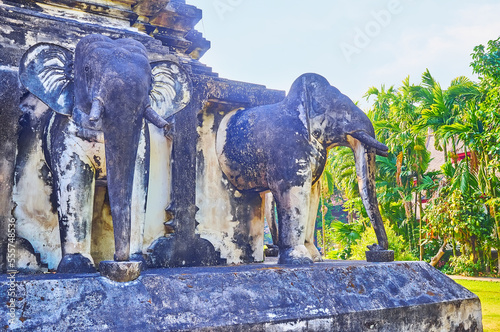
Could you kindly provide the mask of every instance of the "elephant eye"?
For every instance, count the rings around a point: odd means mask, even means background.
[[[86,65],[85,67],[84,65],[84,70],[87,74],[90,70],[90,66]]]

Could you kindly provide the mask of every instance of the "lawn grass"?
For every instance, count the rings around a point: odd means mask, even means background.
[[[455,281],[474,293],[480,298],[482,310],[483,324],[484,332],[496,332],[500,331],[500,282],[496,282],[480,281],[459,279]]]

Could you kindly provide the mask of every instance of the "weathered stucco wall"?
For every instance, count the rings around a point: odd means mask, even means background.
[[[0,262],[0,271],[6,270],[6,249],[4,244],[7,243],[8,234],[8,230],[7,226],[12,215],[11,212],[14,206],[12,200],[17,141],[17,136],[19,128],[18,120],[21,115],[19,107],[19,101],[21,93],[17,76],[17,67],[11,65],[10,63],[0,62],[0,164]],[[0,31],[9,31],[0,25]],[[2,52],[2,48],[0,48],[0,59]],[[0,34],[0,42],[2,38]]]
[[[157,238],[165,234],[165,230],[164,221],[166,221],[166,208],[171,204],[172,167],[171,163],[172,141],[165,138],[163,131],[149,124],[151,142],[150,147],[150,167],[149,174],[150,178],[147,201],[146,220],[144,235],[144,249],[148,248]]]
[[[2,191],[0,195],[0,226],[5,229],[9,217],[16,217],[18,244],[26,244],[26,248],[18,250],[18,263],[22,265],[31,260],[29,268],[36,271],[42,268],[55,269],[61,257],[56,198],[52,186],[52,175],[45,161],[43,143],[44,127],[53,112],[22,87],[18,79],[18,68],[21,57],[31,46],[43,42],[53,43],[74,50],[76,44],[82,37],[91,33],[101,33],[113,38],[128,37],[137,39],[147,47],[151,61],[180,59],[194,83],[192,105],[174,117],[173,140],[166,139],[161,131],[150,124],[150,176],[144,236],[143,254],[151,255],[156,249],[162,263],[152,263],[159,266],[192,265],[262,261],[262,246],[263,230],[260,194],[238,193],[225,180],[218,166],[214,149],[216,128],[224,114],[235,108],[277,102],[284,97],[284,92],[268,90],[262,86],[220,79],[207,67],[196,60],[211,46],[193,27],[201,17],[201,11],[178,0],[155,2],[149,0],[85,1],[73,1],[34,0],[21,3],[5,0],[0,2],[0,101],[3,144],[0,153]],[[91,253],[96,263],[113,257],[114,243],[109,204],[104,179],[97,179],[93,210]],[[168,237],[169,247],[154,246],[164,235]],[[0,235],[3,251],[6,244],[6,231]],[[163,225],[168,218],[170,226]]]
[[[263,232],[262,201],[260,193],[242,193],[235,191],[234,187],[226,181],[220,170],[215,153],[215,134],[224,115],[234,109],[278,102],[284,98],[284,92],[269,90],[263,86],[221,79],[214,75],[200,75],[192,73],[193,93],[191,102],[186,109],[176,115],[172,154],[172,188],[170,210],[174,218],[169,222],[172,232],[154,242],[148,257],[150,265],[157,267],[211,265],[263,261]]]
[[[20,104],[23,114],[21,121],[21,128],[18,141],[16,172],[13,200],[16,206],[12,213],[17,221],[17,235],[29,241],[36,252],[41,253],[41,260],[51,268],[56,268],[61,258],[61,252],[57,214],[52,187],[52,176],[46,163],[42,146],[42,138],[45,125],[52,113],[48,107],[31,94],[27,94]]]
[[[212,243],[217,251],[221,252],[221,257],[227,259],[227,263],[231,264],[240,262],[240,258],[243,254],[240,248],[232,241],[237,223],[232,212],[229,195],[231,194],[224,185],[221,171],[219,170],[218,163],[215,153],[215,134],[212,130],[214,123],[214,118],[213,114],[206,114],[204,111],[201,115],[201,120],[197,131],[199,136],[197,148],[198,152],[196,198],[196,204],[197,208],[196,217],[197,224],[196,231],[202,238],[206,239]]]
[[[264,225],[262,205],[259,194],[251,193],[241,193],[235,190],[225,177],[220,169],[215,149],[215,140],[218,124],[215,119],[221,120],[221,115],[225,115],[224,108],[210,105],[199,114],[198,139],[197,152],[198,150],[197,169],[196,204],[198,209],[196,215],[197,226],[196,231],[201,237],[210,241],[221,254],[221,258],[226,259],[228,264],[239,263],[247,261],[263,261],[263,249]]]
[[[3,28],[0,32],[0,64],[10,65],[0,67],[4,71],[10,72],[15,79],[1,87],[4,94],[2,105],[11,105],[1,116],[11,116],[1,123],[13,129],[4,132],[16,131],[18,121],[21,125],[20,133],[15,132],[5,141],[11,150],[1,154],[6,158],[13,159],[17,156],[15,178],[13,165],[4,169],[2,173],[9,177],[6,187],[14,191],[9,195],[9,190],[2,191],[2,200],[14,202],[13,216],[17,219],[16,231],[18,236],[26,239],[41,256],[41,262],[50,269],[55,269],[61,258],[57,210],[52,187],[52,178],[46,163],[42,147],[44,128],[52,112],[33,95],[27,94],[21,99],[20,95],[26,91],[21,88],[17,78],[17,67],[23,52],[37,43],[48,42],[73,49],[81,37],[91,33],[102,33],[116,37],[128,36],[138,39],[149,47],[151,60],[171,58],[168,48],[162,46],[161,42],[138,32],[136,28],[131,28],[129,21],[116,18],[109,18],[86,12],[67,10],[43,4],[28,6],[21,8],[2,3],[0,23]],[[97,264],[101,259],[112,259],[114,250],[112,224],[106,192],[102,186],[97,186],[96,191],[92,240],[92,251]],[[157,170],[168,162],[169,147],[165,137],[154,132],[152,136],[154,153],[152,169]],[[163,216],[158,220],[158,210],[163,213],[166,206],[158,205],[155,217],[151,214],[148,220],[145,243],[146,247],[157,237],[163,235]],[[168,202],[170,191],[164,180],[160,182],[152,180],[151,187],[156,196]],[[160,175],[156,172],[158,178],[169,176],[167,165],[165,171]],[[1,213],[6,216],[11,215],[10,210]],[[5,98],[10,98],[12,103],[6,103]],[[20,256],[17,263],[23,263]],[[9,207],[8,202],[1,207]],[[34,270],[39,267],[31,266]],[[151,208],[152,214],[155,209]]]

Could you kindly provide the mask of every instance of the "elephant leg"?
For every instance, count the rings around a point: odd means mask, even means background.
[[[309,215],[306,228],[305,245],[312,257],[314,262],[318,262],[322,261],[322,257],[320,253],[314,244],[314,236],[316,220],[317,215],[320,196],[320,189],[319,180],[312,186],[311,193],[309,209]]]
[[[83,150],[82,145],[78,143],[79,138],[59,132],[52,134],[49,151],[58,205],[58,211],[61,246],[63,257],[57,269],[59,273],[91,273],[96,272],[91,255],[91,225],[93,213],[95,174],[93,166]]]
[[[311,184],[303,186],[294,186],[284,190],[280,190],[280,183],[282,186],[282,181],[273,184],[271,190],[275,199],[278,213],[279,259],[278,264],[308,264],[313,263],[312,257],[304,244],[305,240],[307,219],[309,212],[310,192]]]
[[[143,249],[144,227],[145,223],[147,198],[149,175],[149,134],[147,124],[144,124],[138,146],[134,176],[134,182],[132,196],[131,219],[131,229],[130,250],[131,260],[136,260],[143,262],[142,268],[146,268],[146,262],[143,255]]]

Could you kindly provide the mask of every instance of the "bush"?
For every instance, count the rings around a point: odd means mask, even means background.
[[[389,244],[389,249],[394,250],[395,256],[395,261],[410,261],[419,260],[411,254],[407,248],[408,247],[401,235],[397,235],[392,226],[386,225],[386,230],[388,238]],[[368,227],[361,235],[361,239],[357,241],[358,242],[351,247],[351,255],[350,259],[357,260],[366,260],[365,251],[368,251],[367,246],[372,244],[377,243],[376,235],[372,227]]]
[[[479,272],[483,270],[483,266],[480,262],[474,263],[472,257],[465,255],[461,255],[456,257],[451,257],[450,260],[449,268],[447,272],[449,274],[469,276],[478,276]]]

